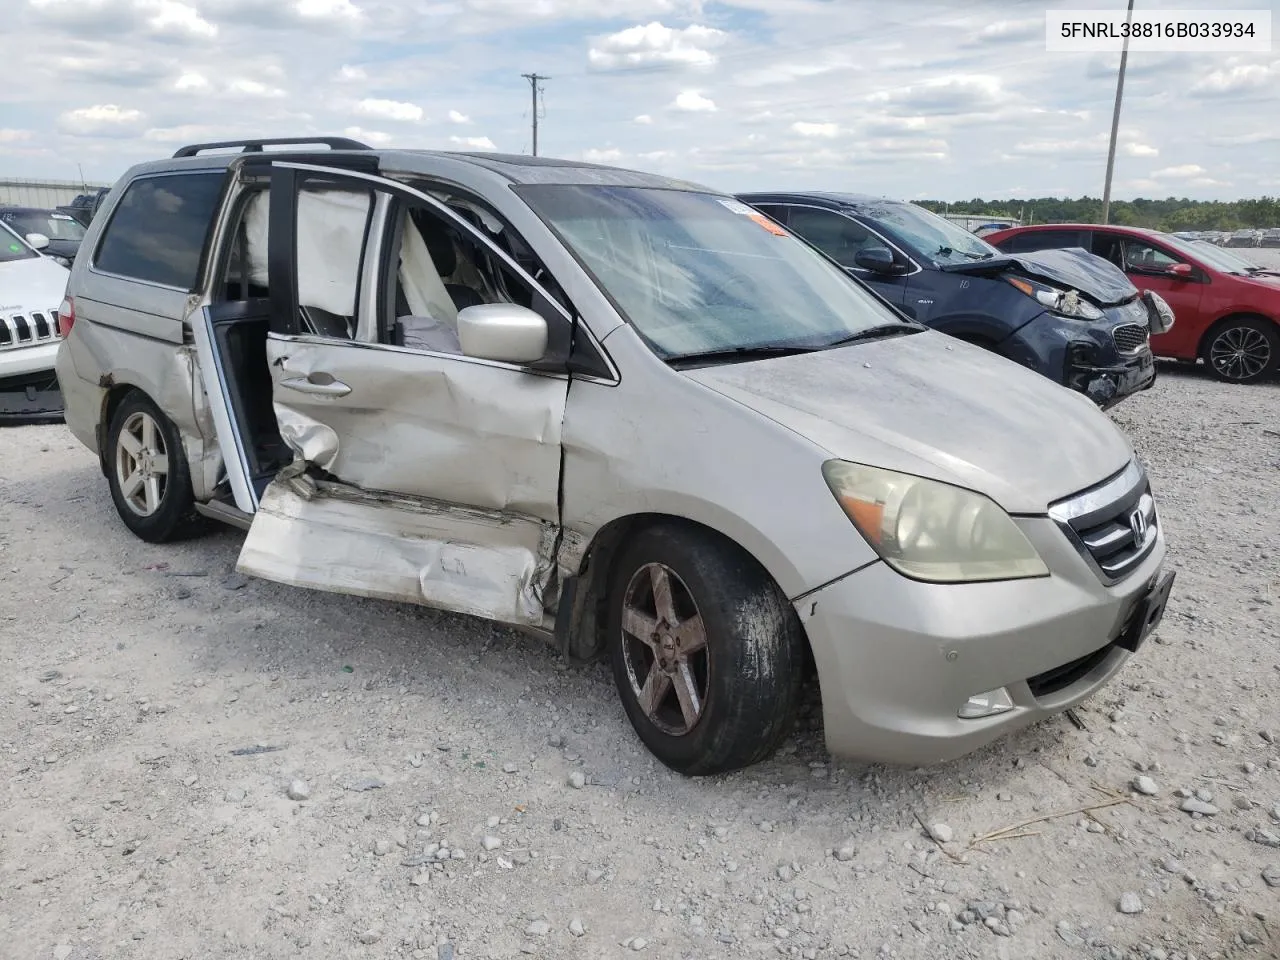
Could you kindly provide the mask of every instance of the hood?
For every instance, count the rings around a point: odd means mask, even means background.
[[[1122,432],[1090,400],[1016,364],[939,333],[928,331],[821,352],[684,371],[686,376],[804,436],[834,457],[923,476],[982,492],[1013,514],[1043,514],[1052,502],[1099,483],[1125,467],[1134,451]]]
[[[69,270],[47,257],[0,262],[0,315],[36,310],[44,311],[57,310],[64,296],[69,276]]]
[[[995,276],[1006,271],[1019,272],[1057,287],[1076,290],[1101,307],[1123,303],[1137,296],[1138,291],[1123,272],[1109,261],[1089,253],[1081,248],[1068,248],[996,256],[986,260],[944,265],[939,268],[946,272]]]

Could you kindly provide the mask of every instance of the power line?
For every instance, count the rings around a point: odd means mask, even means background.
[[[542,92],[540,81],[552,79],[548,76],[540,75],[535,72],[520,75],[529,81],[531,89],[532,152],[532,156],[537,156],[538,150],[539,96]]]

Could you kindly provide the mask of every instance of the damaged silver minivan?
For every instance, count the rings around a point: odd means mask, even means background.
[[[347,139],[196,145],[128,170],[89,229],[62,308],[58,371],[71,430],[98,454],[120,517],[135,534],[154,543],[185,535],[209,516],[247,529],[238,569],[285,584],[418,603],[539,631],[573,659],[610,658],[622,703],[641,740],[666,764],[689,775],[731,770],[767,757],[793,725],[806,672],[817,668],[828,747],[835,755],[912,764],[952,758],[1082,700],[1110,679],[1158,623],[1171,590],[1163,534],[1145,473],[1126,438],[1089,400],[1015,364],[902,319],[820,254],[750,207],[710,189],[642,173],[535,157],[370,149]]]

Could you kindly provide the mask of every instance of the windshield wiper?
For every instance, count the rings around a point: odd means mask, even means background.
[[[900,323],[874,325],[873,326],[826,343],[822,348],[827,349],[844,346],[854,343],[920,332],[922,328],[913,324]]]
[[[785,345],[765,345],[736,347],[667,357],[666,361],[670,366],[679,367],[706,364],[744,362],[761,359],[766,359],[814,352],[827,346],[807,346],[789,344]]]

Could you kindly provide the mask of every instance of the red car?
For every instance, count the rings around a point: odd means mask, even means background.
[[[1231,252],[1147,229],[1083,224],[1048,224],[1000,230],[982,238],[1008,254],[1060,248],[1082,248],[1119,266],[1139,290],[1151,290],[1163,297],[1174,311],[1176,322],[1169,332],[1151,337],[1150,344],[1155,355],[1187,361],[1205,360],[1210,370],[1222,380],[1246,384],[1265,378],[1280,369],[1280,273],[1253,266]]]

